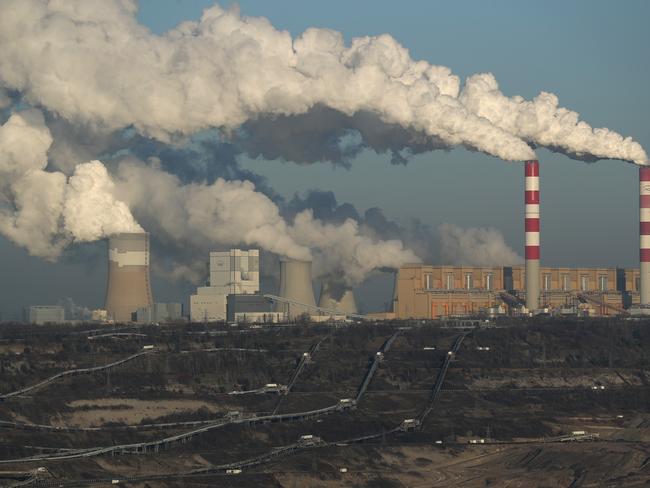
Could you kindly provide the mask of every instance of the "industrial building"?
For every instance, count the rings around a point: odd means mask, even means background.
[[[152,306],[153,300],[150,283],[149,262],[149,235],[145,233],[120,233],[110,237],[108,241],[108,279],[105,305],[109,318],[117,322],[130,322],[134,313],[140,308]]]
[[[252,250],[244,251],[236,248],[226,251],[211,252],[209,264],[209,281],[207,286],[197,288],[196,294],[190,296],[190,320],[194,322],[201,322],[222,321],[227,319],[227,295],[245,295],[259,293],[259,250]]]
[[[38,325],[42,325],[51,323],[54,324],[60,324],[65,322],[65,310],[63,306],[32,305],[25,308],[24,313],[24,320],[28,323]]]
[[[142,307],[137,310],[135,320],[138,323],[159,323],[179,321],[183,319],[182,310],[182,303],[154,303],[153,306],[147,307]]]
[[[248,323],[274,323],[281,322],[284,318],[283,313],[273,312],[273,304],[263,296],[259,294],[231,294],[227,296],[227,318],[228,322]]]
[[[575,298],[581,303],[591,303],[594,315],[608,315],[614,313],[625,313],[623,309],[628,309],[631,314],[650,314],[650,167],[644,166],[639,167],[639,235],[640,247],[639,258],[640,266],[638,270],[621,270],[612,268],[591,270],[583,269],[572,270],[567,268],[541,268],[540,261],[541,255],[539,162],[534,160],[524,162],[524,200],[525,264],[523,292],[519,294],[525,301],[526,310],[533,313],[567,304],[575,303]],[[457,308],[475,307],[479,304],[470,300],[457,305]],[[434,315],[438,305],[450,307],[452,303],[436,301],[436,307],[427,313]],[[491,299],[489,290],[482,289],[483,293],[487,292],[487,304]],[[423,305],[421,297],[418,303],[418,314]],[[408,313],[404,307],[400,313]],[[522,289],[513,287],[513,292]],[[403,306],[408,307],[408,298]],[[502,297],[512,301],[503,293]],[[410,306],[416,306],[414,301]]]
[[[528,302],[526,289],[530,282],[526,280],[526,268],[521,266],[503,267],[437,266],[414,264],[402,267],[397,275],[394,311],[399,319],[416,318],[431,319],[444,316],[470,315],[497,309],[513,312],[519,310]],[[640,274],[638,269],[602,268],[561,268],[539,267],[538,272],[538,282],[534,285],[539,291],[539,307],[550,312],[558,311],[582,313],[602,316],[619,314],[629,307],[639,303]]]

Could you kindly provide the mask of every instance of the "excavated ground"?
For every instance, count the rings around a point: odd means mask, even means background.
[[[38,478],[53,479],[64,486],[72,480],[115,479],[136,476],[170,475],[166,478],[128,483],[133,486],[348,486],[352,487],[485,486],[647,486],[650,482],[650,323],[635,321],[550,320],[499,324],[496,328],[472,329],[451,364],[439,398],[421,431],[390,433],[405,419],[417,417],[424,409],[448,350],[461,331],[432,323],[367,324],[338,327],[320,325],[255,329],[207,326],[122,327],[117,332],[137,334],[100,337],[88,328],[4,326],[0,327],[0,395],[36,383],[64,370],[107,364],[143,350],[143,346],[154,345],[157,351],[107,371],[65,378],[22,396],[0,400],[0,421],[63,427],[100,427],[95,431],[47,431],[0,424],[0,460],[13,460],[48,452],[48,448],[78,449],[154,440],[191,430],[185,426],[156,426],[135,430],[125,426],[217,419],[235,411],[247,414],[302,412],[335,404],[342,398],[354,398],[375,354],[399,327],[404,327],[385,356],[357,409],[308,420],[220,427],[159,452],[55,461],[0,463],[0,483],[9,486],[40,466],[48,470]],[[331,445],[302,450],[229,476],[223,471],[199,478],[174,478],[179,473],[248,459],[294,443],[305,433],[321,437]],[[278,393],[228,394],[233,391],[255,390],[269,383],[288,384],[304,352],[323,341],[278,407]],[[580,430],[596,435],[592,441],[552,442]],[[348,443],[350,438],[376,434],[364,443]],[[486,439],[484,444],[469,444],[470,439]]]

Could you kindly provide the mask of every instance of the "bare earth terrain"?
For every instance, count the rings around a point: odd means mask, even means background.
[[[173,325],[137,329],[138,335],[128,341],[106,334],[94,339],[84,328],[6,327],[1,329],[0,394],[28,390],[0,401],[0,486],[107,486],[113,484],[135,486],[346,487],[602,487],[650,486],[650,323],[581,321],[574,320],[503,323],[488,329],[453,329],[438,322],[349,325],[324,324],[256,329]],[[65,374],[30,390],[59,372],[82,369],[80,373]],[[148,343],[156,346],[149,354],[137,355]]]

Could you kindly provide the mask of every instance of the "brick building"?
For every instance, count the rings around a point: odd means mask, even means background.
[[[397,277],[394,309],[398,318],[432,318],[451,315],[469,315],[500,307],[507,309],[518,308],[525,300],[525,271],[524,266],[500,267],[444,266],[430,266],[418,264],[401,267]],[[594,315],[616,315],[634,303],[638,303],[639,273],[638,269],[604,268],[557,268],[541,267],[540,272],[540,306],[551,310],[575,308],[585,310]]]

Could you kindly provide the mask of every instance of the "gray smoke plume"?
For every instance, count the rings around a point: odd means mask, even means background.
[[[12,100],[8,92],[4,89],[0,88],[0,110],[4,109],[8,107],[12,104]]]
[[[86,307],[76,304],[74,300],[70,297],[66,297],[65,299],[59,301],[58,304],[64,307],[65,315],[66,320],[75,320],[86,321],[91,320],[92,316],[92,311]]]
[[[348,167],[353,159],[367,147],[379,154],[390,153],[392,164],[405,164],[410,156],[438,149],[448,150],[452,147],[438,138],[408,129],[396,124],[386,124],[375,113],[362,111],[350,116],[328,107],[316,106],[304,114],[289,116],[262,117],[244,124],[241,130],[234,133],[232,139],[250,156],[271,160],[278,159],[300,163],[330,162]]]
[[[302,195],[296,194],[284,208],[289,216],[309,209],[317,219],[333,222],[341,222],[351,218],[358,222],[365,232],[383,240],[402,239],[423,260],[428,263],[439,264],[485,266],[522,264],[523,258],[508,246],[503,236],[498,230],[489,228],[462,228],[452,224],[443,224],[434,230],[415,218],[405,225],[392,221],[385,216],[380,208],[371,208],[362,214],[352,205],[348,203],[339,204],[332,192],[310,191]],[[333,272],[325,277],[333,288],[341,288],[342,280]]]

